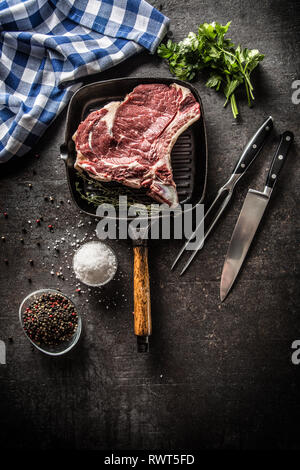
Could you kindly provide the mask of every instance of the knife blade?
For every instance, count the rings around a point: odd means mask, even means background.
[[[281,135],[280,142],[274,155],[268,174],[264,190],[263,192],[249,189],[233,232],[223,267],[220,286],[220,298],[222,302],[227,296],[233,285],[242,265],[268,204],[274,187],[287,156],[290,146],[293,141],[294,137],[292,132],[286,131]]]

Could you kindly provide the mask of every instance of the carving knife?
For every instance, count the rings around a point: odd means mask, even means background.
[[[267,178],[265,187],[263,192],[249,189],[232,235],[227,254],[225,260],[222,273],[220,288],[220,296],[222,302],[225,299],[231,288],[239,272],[247,253],[270,199],[274,187],[287,156],[290,146],[293,141],[294,137],[292,132],[286,131],[281,135],[280,142],[273,158]]]

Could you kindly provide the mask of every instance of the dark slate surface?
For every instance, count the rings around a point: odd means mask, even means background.
[[[205,20],[232,21],[231,36],[234,41],[262,50],[267,55],[255,79],[257,103],[253,110],[248,109],[244,99],[240,103],[241,122],[233,122],[230,109],[222,109],[223,98],[205,88],[202,79],[195,83],[203,98],[208,131],[209,154],[208,195],[213,194],[226,178],[246,142],[267,115],[275,118],[275,132],[257,161],[237,189],[233,203],[191,268],[182,279],[169,270],[181,241],[152,242],[150,250],[150,264],[154,331],[149,355],[138,355],[132,329],[132,251],[129,241],[110,241],[118,255],[120,267],[117,277],[108,287],[79,295],[75,293],[76,283],[67,267],[72,257],[74,239],[94,237],[95,221],[80,213],[69,199],[63,163],[59,159],[59,147],[64,138],[65,112],[54,122],[31,155],[1,171],[0,199],[2,213],[6,209],[9,218],[0,217],[0,232],[7,240],[1,243],[1,290],[0,339],[6,342],[8,364],[0,366],[0,443],[7,448],[147,449],[212,448],[300,448],[299,433],[295,430],[300,418],[299,387],[300,368],[291,363],[291,342],[300,338],[298,245],[299,239],[299,127],[300,107],[291,103],[292,81],[299,78],[300,36],[300,3],[295,1],[227,1],[162,0],[151,2],[171,18],[174,37],[179,40]],[[278,134],[288,128],[296,134],[295,142],[264,221],[233,292],[221,306],[218,295],[221,270],[232,231],[248,187],[262,188]],[[47,358],[32,348],[23,334],[18,321],[18,306],[25,295],[39,287],[58,287],[75,298],[84,320],[84,333],[78,348],[62,359]],[[166,67],[158,58],[145,53],[91,80],[130,76],[170,76]],[[54,251],[55,240],[66,239],[58,253]],[[56,273],[61,266],[66,280],[57,278]],[[41,216],[45,219],[40,227],[35,225],[35,219]],[[44,201],[44,195],[55,197],[54,203]],[[47,227],[49,223],[55,226],[51,234]],[[30,258],[34,259],[34,267],[28,264]],[[22,227],[27,227],[27,234],[22,234]],[[8,257],[8,267],[2,261]]]

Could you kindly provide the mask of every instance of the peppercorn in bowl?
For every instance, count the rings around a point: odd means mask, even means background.
[[[82,320],[73,302],[64,294],[54,289],[42,289],[29,294],[22,302],[19,309],[19,317],[21,325],[26,336],[30,341],[39,351],[52,356],[57,356],[65,354],[73,348],[80,338],[82,327]]]

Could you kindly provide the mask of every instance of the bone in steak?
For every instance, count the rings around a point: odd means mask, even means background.
[[[171,207],[178,205],[178,198],[171,167],[171,151],[179,135],[200,117],[200,106],[189,89],[174,83],[169,86],[162,84],[143,84],[138,86],[121,102],[111,102],[99,110],[92,112],[79,126],[73,137],[75,143],[77,155],[75,166],[78,170],[85,170],[92,178],[102,181],[115,181],[134,188],[146,188],[148,195],[159,202],[167,203]]]

